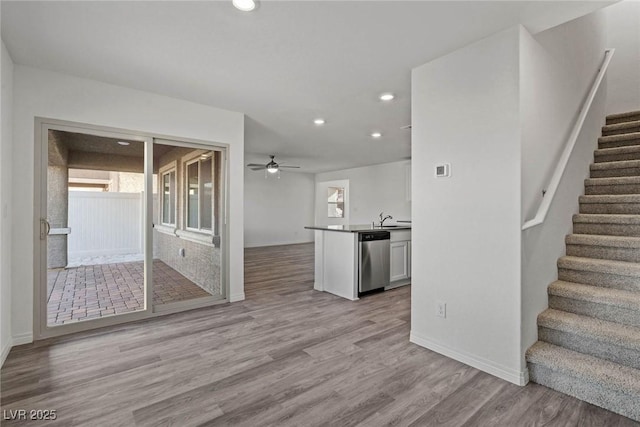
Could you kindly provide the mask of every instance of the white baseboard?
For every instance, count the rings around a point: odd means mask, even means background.
[[[412,331],[410,332],[410,342],[411,342],[463,363],[480,370],[517,385],[523,386],[527,384],[529,380],[528,371],[527,369],[521,372],[495,364],[495,363],[486,359],[452,349],[447,346],[419,336]]]
[[[14,346],[32,343],[33,341],[33,333],[29,332],[30,333],[25,333],[14,335],[13,334],[12,341],[12,345]]]
[[[244,292],[240,292],[242,293],[231,294],[229,297],[229,302],[236,302],[245,300],[245,296]]]
[[[9,337],[9,338],[5,344],[1,351],[0,358],[0,367],[2,367],[13,345],[13,342],[11,337]]]

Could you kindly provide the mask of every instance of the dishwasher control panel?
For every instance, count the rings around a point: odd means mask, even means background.
[[[359,241],[367,241],[386,240],[390,239],[390,232],[386,231],[375,231],[373,232],[365,232],[359,233]]]

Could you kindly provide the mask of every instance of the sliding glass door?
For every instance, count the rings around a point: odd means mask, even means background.
[[[36,203],[40,214],[36,244],[35,319],[34,335],[36,339],[151,317],[159,313],[172,312],[224,302],[226,293],[224,268],[226,234],[225,217],[225,148],[203,144],[155,139],[151,136],[123,133],[108,129],[43,120],[35,126],[40,149],[36,150],[36,160],[41,166],[36,172]]]
[[[224,299],[225,293],[222,278],[223,227],[222,220],[224,195],[223,150],[175,141],[155,140],[153,166],[156,185],[153,195],[153,303],[155,311],[200,305]]]

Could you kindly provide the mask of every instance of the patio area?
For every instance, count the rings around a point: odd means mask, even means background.
[[[48,274],[48,292],[47,325],[52,326],[121,314],[144,309],[143,262],[123,262],[97,265],[85,265],[71,268],[49,269]],[[160,260],[153,260],[153,301],[155,305],[164,304],[210,296],[210,294],[170,267]]]

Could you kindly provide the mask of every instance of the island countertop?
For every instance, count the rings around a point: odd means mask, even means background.
[[[380,231],[411,230],[411,225],[393,225],[381,227],[379,226],[373,226],[370,224],[366,225],[335,225],[313,226],[307,226],[303,228],[307,229],[311,229],[315,230],[328,231],[347,232],[354,233],[374,231]]]

